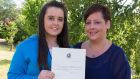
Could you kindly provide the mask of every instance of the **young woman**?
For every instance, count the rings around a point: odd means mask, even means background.
[[[45,4],[40,13],[39,20],[39,33],[30,37],[19,44],[16,48],[16,50],[12,60],[8,74],[8,79],[52,79],[54,78],[54,74],[55,73],[51,72],[51,48],[54,47],[63,47],[65,48],[69,46],[68,43],[68,34],[67,29],[68,31],[67,22],[67,11],[63,3],[55,1],[48,2],[50,3]]]
[[[120,47],[116,45],[106,38],[107,34],[107,30],[110,28],[111,18],[110,12],[108,8],[102,5],[96,4],[95,4],[88,8],[84,16],[85,27],[85,31],[87,35],[88,39],[87,41],[79,43],[74,46],[75,48],[79,48],[86,49],[86,70],[85,79],[130,79],[131,74],[130,73],[130,67],[127,58],[126,58],[124,50]]]

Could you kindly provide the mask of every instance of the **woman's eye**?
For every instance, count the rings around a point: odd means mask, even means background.
[[[91,24],[91,22],[86,22],[86,26],[87,25]]]
[[[64,20],[61,18],[59,18],[58,21],[62,22]]]
[[[52,17],[47,18],[50,20],[51,20],[55,19]]]
[[[102,22],[93,22],[96,24],[100,24]]]

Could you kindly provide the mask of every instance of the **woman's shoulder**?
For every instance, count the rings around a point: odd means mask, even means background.
[[[111,56],[112,54],[112,58],[114,58],[118,60],[119,59],[123,59],[127,60],[127,57],[125,51],[123,50],[124,49],[119,46],[113,43],[111,48],[110,52],[112,52]]]
[[[112,43],[112,47],[111,45],[112,51],[117,52],[124,53],[124,52],[123,48],[119,46],[114,43]]]
[[[18,44],[17,47],[26,47],[31,46],[37,44],[38,40],[38,36],[39,35],[36,34],[32,35]]]

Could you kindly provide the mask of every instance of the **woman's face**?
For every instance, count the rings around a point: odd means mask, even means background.
[[[51,36],[56,36],[60,34],[63,28],[64,20],[64,13],[62,9],[55,7],[49,7],[46,12],[44,19],[44,23],[46,34],[46,35]]]
[[[110,27],[110,21],[105,21],[101,12],[94,12],[96,13],[92,13],[91,16],[90,14],[86,20],[85,25],[85,31],[87,35],[90,40],[96,40],[105,39],[106,37],[107,28],[108,30]]]

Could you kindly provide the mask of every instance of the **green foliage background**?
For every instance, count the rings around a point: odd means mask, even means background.
[[[124,2],[121,1],[123,0],[58,0],[64,2],[68,10],[69,38],[70,44],[74,44],[81,41],[85,41],[87,38],[84,32],[84,27],[83,16],[85,11],[88,7],[94,3],[98,3],[106,5],[111,9],[112,13],[112,21],[111,28],[109,31],[108,35],[108,39],[112,40],[114,43],[122,47],[125,51],[131,65],[133,79],[140,79],[140,0],[134,0],[128,5],[123,4],[128,0],[124,0]],[[25,0],[24,6],[21,9],[21,13],[17,18],[15,21],[18,31],[14,39],[15,39],[15,43],[17,43],[23,40],[31,35],[38,32],[38,18],[40,10],[43,5],[43,4],[47,2],[46,0]],[[2,28],[0,24],[0,36],[3,32],[1,30]]]

